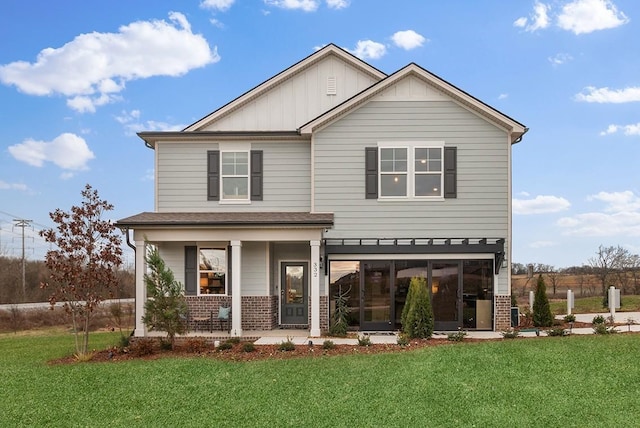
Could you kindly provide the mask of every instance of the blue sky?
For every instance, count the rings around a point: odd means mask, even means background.
[[[65,210],[81,202],[80,192],[87,182],[116,207],[109,215],[113,220],[153,209],[153,152],[135,135],[136,131],[180,130],[330,42],[346,49],[388,74],[413,61],[531,128],[522,141],[513,147],[513,262],[550,264],[559,267],[585,264],[601,245],[621,245],[635,254],[640,253],[640,186],[637,173],[640,157],[640,4],[637,0],[543,0],[403,1],[361,0],[147,0],[106,2],[5,0],[0,21],[0,253],[21,255],[20,229],[14,226],[14,218],[33,219],[33,229],[26,229],[27,257],[41,259],[48,248],[36,231],[52,226],[48,213],[58,208]]]

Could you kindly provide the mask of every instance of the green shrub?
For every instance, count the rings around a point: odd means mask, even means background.
[[[289,338],[285,341],[281,342],[278,348],[281,351],[291,351],[295,350],[295,344]]]
[[[553,328],[549,330],[547,330],[547,335],[550,336],[563,336],[567,335],[567,332],[562,328]]]
[[[322,348],[326,350],[330,350],[335,348],[335,345],[333,341],[329,340],[325,340],[322,345]]]
[[[563,320],[567,323],[574,323],[576,320],[576,318],[574,314],[569,314],[565,316]]]
[[[520,331],[518,329],[510,328],[506,330],[501,332],[502,337],[506,339],[513,339],[518,337],[520,333]]]
[[[247,342],[243,344],[242,347],[243,352],[247,352],[248,353],[253,352],[256,350],[255,346],[253,342]]]
[[[411,280],[404,308],[402,314],[402,332],[406,334],[409,338],[429,338],[433,334],[434,326],[434,317],[429,294],[425,278],[415,277]]]
[[[593,325],[601,324],[605,324],[606,320],[604,316],[600,315],[597,315],[593,317],[592,322]]]
[[[601,315],[596,315],[592,320],[594,334],[603,335],[613,334],[617,332],[613,324],[611,317],[606,318]]]
[[[543,276],[539,274],[534,298],[533,311],[533,324],[537,327],[548,327],[552,326],[553,320],[553,316],[550,307],[549,301],[546,294],[546,287]]]
[[[331,324],[329,330],[330,335],[338,337],[345,337],[347,333],[349,315],[350,311],[348,304],[348,292],[344,293],[340,292],[335,296],[335,308],[331,318]]]
[[[239,344],[241,340],[239,337],[234,337],[227,339],[226,342],[231,343],[233,345]]]
[[[460,342],[463,341],[467,334],[465,331],[460,330],[452,333],[448,333],[447,336],[448,341]]]
[[[410,344],[410,340],[405,333],[400,333],[397,338],[397,344],[402,347],[408,346]]]
[[[370,346],[372,343],[370,337],[366,335],[361,335],[363,336],[358,336],[358,345],[361,346]]]
[[[217,349],[219,350],[217,351],[223,351],[232,349],[234,345],[228,341],[227,341],[220,343],[220,344]]]

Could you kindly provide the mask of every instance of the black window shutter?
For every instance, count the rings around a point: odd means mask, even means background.
[[[185,295],[197,295],[198,277],[198,261],[197,246],[185,246]]]
[[[444,147],[444,198],[457,198],[457,147]]]
[[[227,266],[226,283],[226,290],[228,295],[231,296],[232,294],[232,274],[233,276],[232,267],[232,247],[228,245],[227,250],[227,262],[226,268]]]
[[[366,199],[378,199],[378,151],[377,147],[367,147],[365,150],[365,195]]]
[[[263,150],[253,150],[250,152],[251,182],[251,200],[258,201],[263,200]]]
[[[218,149],[213,151],[207,151],[207,171],[208,175],[207,186],[207,199],[214,201],[220,199],[220,153]]]

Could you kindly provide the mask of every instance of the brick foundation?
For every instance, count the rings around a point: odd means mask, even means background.
[[[496,295],[495,298],[495,331],[503,331],[509,329],[511,326],[511,320],[510,316],[511,312],[511,295]]]
[[[278,301],[277,296],[242,296],[241,300],[242,314],[242,319],[241,328],[244,330],[271,330],[277,327]],[[187,296],[187,304],[189,308],[189,317],[188,328],[190,331],[205,330],[209,328],[208,322],[200,321],[194,321],[194,318],[208,317],[213,313],[213,330],[220,330],[227,327],[226,322],[221,326],[217,319],[218,310],[221,305],[231,307],[231,296],[223,296],[205,295],[203,296]]]

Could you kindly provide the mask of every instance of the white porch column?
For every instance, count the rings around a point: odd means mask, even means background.
[[[320,241],[310,241],[311,251],[311,281],[310,285],[311,289],[311,317],[310,336],[315,337],[321,337],[320,320],[320,292],[319,288],[320,284],[319,277],[320,279]]]
[[[146,328],[142,320],[144,313],[144,306],[147,298],[146,287],[144,280],[144,275],[146,271],[146,244],[144,240],[140,241],[136,241],[135,260],[135,325],[134,336],[139,337],[145,336],[146,332]]]
[[[241,299],[241,255],[242,241],[231,241],[232,269],[232,321],[231,336],[241,337],[242,333],[241,320],[242,322]]]

